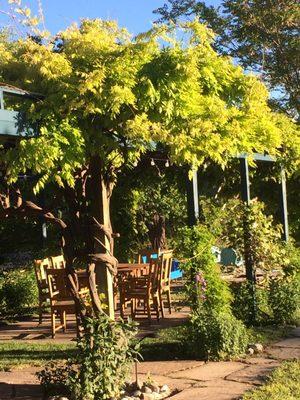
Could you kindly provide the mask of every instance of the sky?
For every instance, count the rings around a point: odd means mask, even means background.
[[[157,19],[157,15],[152,14],[153,10],[163,5],[165,0],[41,0],[45,17],[45,21],[46,29],[53,34],[65,28],[75,21],[79,21],[82,17],[109,19],[113,19],[118,21],[120,26],[125,26],[132,34],[137,34],[151,28],[151,24]],[[23,0],[22,3],[29,6],[34,11],[37,7],[38,0]],[[207,4],[212,5],[218,5],[221,0],[207,0]],[[5,8],[7,0],[0,0],[0,10]],[[1,26],[4,22],[3,16],[0,20]]]

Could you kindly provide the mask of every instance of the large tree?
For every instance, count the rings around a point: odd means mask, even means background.
[[[43,216],[47,221],[57,224],[61,229],[70,285],[76,302],[79,318],[86,312],[79,298],[77,279],[73,264],[79,259],[87,264],[94,312],[102,311],[95,285],[95,269],[101,290],[109,294],[104,282],[111,287],[111,274],[118,264],[113,255],[113,238],[110,217],[110,199],[119,171],[126,166],[133,166],[142,153],[158,145],[168,151],[173,162],[195,168],[210,160],[223,166],[239,152],[265,152],[299,162],[299,136],[293,123],[286,117],[272,112],[267,103],[268,93],[265,87],[255,76],[247,75],[227,58],[219,56],[212,48],[213,34],[197,21],[176,27],[157,26],[145,34],[132,38],[126,30],[119,28],[115,22],[98,20],[83,20],[79,26],[73,25],[48,42],[29,37],[11,41],[3,36],[0,45],[0,80],[43,95],[43,99],[23,107],[29,126],[38,121],[41,130],[37,136],[24,138],[16,143],[16,147],[0,154],[5,170],[2,186],[0,217],[19,215],[27,217]],[[67,211],[62,219],[55,217],[54,213],[23,198],[18,186],[18,175],[28,171],[37,176],[36,193],[51,183],[57,188],[57,198],[64,202]],[[181,28],[180,39],[175,38]]]
[[[218,34],[216,46],[221,53],[225,53],[237,59],[240,64],[259,73],[274,92],[273,103],[288,112],[299,117],[300,107],[300,72],[299,68],[300,62],[300,5],[298,0],[222,0],[219,7],[207,6],[204,1],[190,0],[168,0],[166,4],[154,12],[161,14],[161,21],[176,21],[183,18],[198,17]]]

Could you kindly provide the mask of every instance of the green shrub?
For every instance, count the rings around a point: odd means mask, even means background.
[[[65,367],[60,368],[59,375],[55,367],[48,368],[38,374],[41,382],[45,389],[54,394],[70,393],[72,400],[104,400],[119,397],[121,391],[124,387],[126,379],[130,372],[130,368],[139,355],[133,340],[137,332],[136,326],[131,323],[126,323],[119,321],[113,321],[105,314],[101,314],[97,319],[86,318],[84,324],[84,330],[83,337],[79,339],[75,359],[69,360]]]
[[[185,273],[186,281],[186,287],[191,306],[193,309],[197,310],[199,306],[199,300],[201,305],[202,303],[199,294],[198,286],[196,281],[200,273],[205,281],[206,286],[205,291],[205,308],[211,310],[221,310],[230,308],[230,303],[232,299],[231,293],[227,284],[221,277],[220,269],[211,250],[216,240],[205,225],[198,224],[197,226],[191,227],[185,227],[180,230],[178,249],[182,258],[186,259],[186,262],[181,263],[181,267]]]
[[[192,315],[189,332],[187,340],[193,356],[203,359],[215,360],[230,359],[241,355],[245,353],[249,340],[247,331],[242,322],[235,318],[230,311],[212,312],[205,311],[200,313],[196,312]]]
[[[21,270],[12,270],[7,272],[3,272],[0,285],[0,294],[1,314],[4,315],[10,315],[21,314],[32,310],[38,303],[38,290],[35,275],[33,269],[23,269]]]
[[[270,279],[269,288],[268,301],[271,311],[272,309],[273,321],[276,323],[295,323],[295,316],[296,312],[299,307],[300,303],[300,274],[292,276],[285,276],[283,277]]]
[[[232,285],[233,295],[234,293],[234,299],[232,305],[232,310],[235,317],[241,320],[248,326],[252,325],[254,320],[257,325],[262,325],[266,324],[270,322],[270,311],[268,301],[268,289],[266,285],[262,286],[255,285],[255,294],[253,297],[253,286],[250,282],[246,281],[245,282]],[[253,314],[255,309],[255,316]]]
[[[227,283],[222,279],[220,269],[211,250],[215,243],[215,239],[206,226],[200,224],[193,227],[187,227],[181,230],[181,236],[180,249],[183,257],[187,259],[183,266],[187,282],[186,286],[188,293],[192,310],[191,318],[187,332],[187,344],[191,351],[192,355],[200,358],[215,359],[226,359],[238,356],[245,352],[248,342],[248,337],[246,329],[242,322],[235,318],[231,311],[231,306],[232,296]]]

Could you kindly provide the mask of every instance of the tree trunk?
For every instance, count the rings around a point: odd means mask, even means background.
[[[107,179],[105,179],[102,162],[100,156],[94,156],[91,161],[90,168],[91,179],[90,181],[91,185],[89,191],[89,198],[91,206],[91,214],[97,221],[107,229],[111,231],[110,206],[110,201],[113,184]],[[113,277],[111,272],[107,266],[102,262],[96,262],[96,281],[98,288],[98,292],[104,294],[104,301],[108,307],[106,311],[111,318],[114,318],[114,306],[113,283]],[[104,232],[97,231],[96,237],[93,237],[95,253],[110,253],[112,254],[113,250],[107,236]],[[103,249],[103,245],[104,245],[107,250]]]

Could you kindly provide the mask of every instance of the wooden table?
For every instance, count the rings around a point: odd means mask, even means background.
[[[118,264],[117,273],[120,275],[132,275],[139,276],[148,271],[149,265],[150,264],[144,263],[120,263]]]

